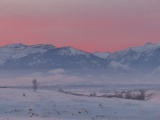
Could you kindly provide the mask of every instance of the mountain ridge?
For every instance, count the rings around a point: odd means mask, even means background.
[[[54,69],[58,68],[71,69],[103,69],[109,72],[123,72],[121,71],[130,72],[153,72],[159,70],[160,64],[160,44],[147,43],[143,46],[132,47],[119,51],[111,53],[107,52],[102,53],[100,52],[91,53],[71,47],[72,46],[60,47],[58,48],[50,44],[24,45],[26,44],[19,43],[17,44],[10,44],[5,46],[1,46],[0,49],[0,69],[11,69],[9,68],[18,69],[25,69],[29,68],[34,69]]]

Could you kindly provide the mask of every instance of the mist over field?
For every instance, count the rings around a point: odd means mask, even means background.
[[[153,84],[157,85],[160,84],[159,77],[158,75],[150,74],[127,73],[108,73],[108,71],[100,70],[74,70],[76,69],[71,70],[59,68],[60,69],[46,70],[1,70],[1,73],[0,86],[31,86],[32,82],[33,79],[37,79],[37,80],[40,84],[40,86],[56,86],[78,85],[107,85],[105,86],[112,85],[146,85]]]

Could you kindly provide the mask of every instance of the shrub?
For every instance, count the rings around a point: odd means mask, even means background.
[[[132,96],[130,91],[127,91],[125,95],[125,99],[132,99]]]
[[[145,100],[145,91],[144,90],[140,90],[140,95],[139,95],[135,98],[138,100]]]
[[[90,93],[90,96],[96,96],[96,92],[92,92],[94,93]]]

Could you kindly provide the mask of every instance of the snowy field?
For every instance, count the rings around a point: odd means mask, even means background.
[[[48,90],[38,89],[36,93],[31,89],[22,89],[4,88],[0,88],[0,120],[160,120],[160,90],[147,90],[145,94],[147,100],[143,101],[135,100],[130,100],[118,98],[111,98],[101,97],[93,96],[95,97],[87,96],[81,96],[63,93],[57,89],[52,89]],[[80,88],[77,90],[73,89],[64,89],[71,92],[85,94],[90,92]]]
[[[136,77],[130,76],[118,75],[114,77],[101,72],[96,74],[92,73],[84,73],[69,71],[61,69],[55,69],[57,70],[45,71],[37,71],[39,72],[31,71],[1,71],[0,87],[0,120],[160,120],[160,83],[159,78],[154,78],[150,76],[141,77],[137,75]],[[140,100],[126,99],[125,97],[128,92],[133,96],[135,96],[140,93],[140,90],[145,90],[145,100]],[[32,81],[35,77],[39,84],[38,90],[35,92],[31,89]]]

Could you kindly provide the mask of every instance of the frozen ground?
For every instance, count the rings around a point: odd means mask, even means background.
[[[124,99],[114,98],[96,97],[80,96],[62,93],[57,90],[38,90],[37,92],[33,92],[33,90],[29,89],[23,89],[0,88],[0,120],[160,120],[160,91],[156,90],[148,90],[146,93],[147,101],[128,100]],[[80,93],[84,93],[83,89]]]

